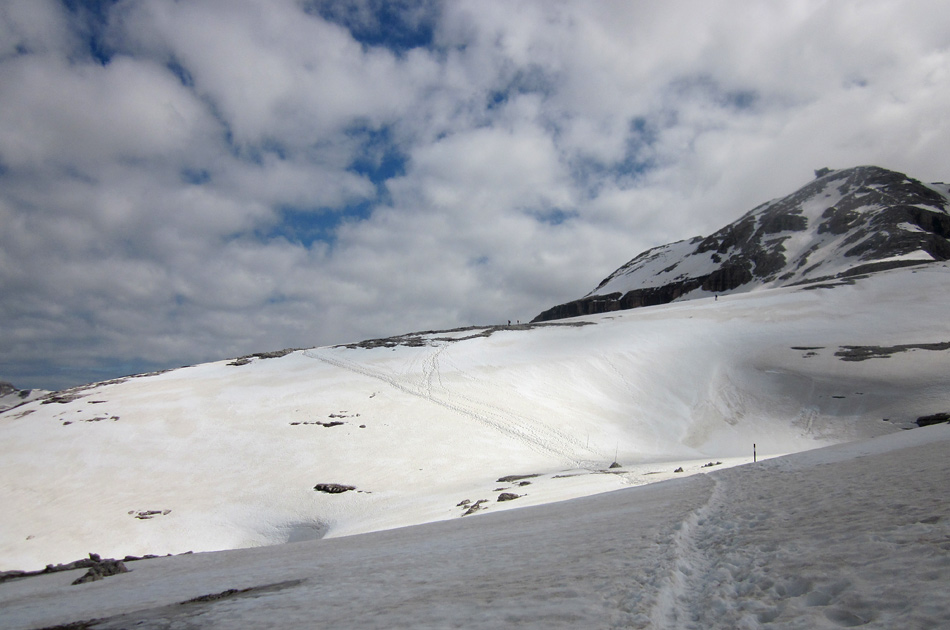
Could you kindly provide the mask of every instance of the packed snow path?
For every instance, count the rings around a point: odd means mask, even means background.
[[[907,450],[857,457],[831,465],[833,450],[724,470],[710,475],[715,481],[707,501],[680,525],[673,542],[674,560],[670,575],[661,586],[653,613],[654,628],[684,629],[781,627],[786,628],[829,628],[858,626],[888,628],[950,628],[950,600],[942,592],[950,581],[950,509],[941,488],[950,471],[946,442],[935,442]]]
[[[356,536],[271,547],[163,558],[129,564],[132,572],[72,587],[81,570],[0,583],[3,628],[26,629],[97,619],[90,629],[251,628],[535,628],[834,629],[844,627],[921,629],[950,627],[950,507],[943,493],[949,471],[950,426],[941,425],[667,482],[536,507]]]

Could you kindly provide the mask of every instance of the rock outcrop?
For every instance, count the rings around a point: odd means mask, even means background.
[[[782,286],[950,259],[950,186],[942,183],[927,185],[901,174],[871,165],[842,170],[818,169],[816,179],[789,196],[760,205],[713,234],[653,248],[642,253],[603,280],[597,288],[583,298],[552,307],[532,320],[537,322],[668,303],[672,301],[747,291],[759,286]]]
[[[47,395],[51,393],[45,390],[33,389],[20,390],[9,382],[0,382],[0,412],[10,409]]]

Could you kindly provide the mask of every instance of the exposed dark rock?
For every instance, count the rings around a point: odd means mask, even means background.
[[[295,351],[295,348],[287,348],[275,351],[255,353],[253,356],[257,358],[262,359],[279,358],[287,355]]]
[[[31,575],[27,572],[22,570],[10,570],[0,572],[0,584],[8,580],[24,577]]]
[[[41,630],[90,630],[104,621],[101,619],[90,619],[52,626],[48,626],[40,629]]]
[[[760,225],[763,234],[772,234],[789,231],[804,231],[807,227],[807,218],[798,214],[773,214],[763,219]]]
[[[498,331],[528,330],[543,326],[579,326],[592,325],[592,322],[532,322],[524,324],[492,326],[473,326],[446,330],[417,332],[388,338],[367,340],[342,346],[351,349],[361,348],[370,349],[382,347],[393,348],[398,346],[419,347],[441,343],[455,343],[477,338],[489,337]],[[458,337],[438,336],[450,333],[456,333],[470,331],[470,335]]]
[[[663,304],[688,297],[695,292],[726,293],[761,285],[782,286],[848,277],[928,262],[924,254],[937,261],[950,260],[950,216],[947,197],[903,174],[872,166],[866,166],[838,171],[816,170],[817,178],[791,195],[759,206],[711,235],[652,248],[642,253],[605,278],[590,295],[544,310],[532,322],[539,322]],[[795,242],[795,252],[785,250],[789,242]],[[676,269],[693,268],[692,272],[676,274]],[[614,283],[615,291],[609,285],[619,277],[627,280]],[[827,283],[819,288],[831,288],[839,285]],[[690,267],[680,264],[693,257]],[[916,259],[898,259],[914,253]],[[827,207],[818,206],[828,197]],[[802,234],[790,241],[793,233]]]
[[[892,346],[841,346],[839,350],[835,352],[835,355],[845,361],[860,361],[878,358],[887,358],[895,354],[913,350],[942,351],[950,349],[950,342],[941,342],[937,343],[903,344]]]
[[[330,427],[341,426],[345,424],[344,422],[340,421],[332,421],[328,422],[316,421],[295,421],[288,423],[292,426],[305,425],[315,425],[325,427]]]
[[[227,364],[230,366],[242,366],[251,363],[254,358],[261,359],[280,358],[295,351],[295,348],[289,348],[280,350],[267,352],[262,352],[243,356],[235,359]]]
[[[319,483],[314,486],[314,490],[331,494],[338,494],[357,489],[353,486],[333,483]]]
[[[818,226],[817,230],[818,234],[829,233],[837,235],[846,233],[860,223],[861,219],[861,215],[849,209],[832,206],[824,211],[821,216],[823,220]]]
[[[918,427],[930,426],[931,425],[950,422],[950,413],[943,412],[920,417],[916,420]]]
[[[169,514],[173,510],[169,509],[164,509],[160,510],[143,510],[139,511],[133,510],[128,512],[128,514],[139,520],[148,520],[153,518],[156,516],[164,516]]]
[[[839,285],[844,284],[854,284],[853,280],[859,279],[863,277],[867,277],[867,274],[894,269],[928,264],[927,261],[913,260],[893,260],[887,261],[874,262],[856,266],[844,271],[837,275],[840,280]]]
[[[496,480],[496,483],[509,483],[520,480],[534,478],[541,475],[536,473],[537,474],[515,475],[510,475],[501,477]]]
[[[82,568],[91,568],[101,563],[106,563],[110,565],[119,562],[113,559],[102,560],[99,554],[90,553],[89,557],[68,563],[53,565],[47,565],[44,569],[37,571],[27,571],[17,570],[0,572],[0,583],[8,580],[31,577],[53,573],[74,570]],[[143,556],[138,556],[126,555],[121,562],[124,563],[155,558],[160,557],[153,554],[147,554]],[[193,553],[191,550],[177,555],[188,555]],[[168,557],[174,554],[167,554]],[[125,572],[121,570],[117,572]]]
[[[482,509],[481,505],[488,502],[488,499],[479,499],[466,510],[462,515],[463,516],[470,515]]]
[[[752,281],[754,277],[752,267],[756,261],[742,260],[722,267],[701,278],[700,287],[706,291],[719,293],[729,291]],[[764,264],[772,268],[772,264],[763,257]]]
[[[678,467],[672,472],[676,473],[680,473],[684,472],[684,469],[682,467]]]
[[[520,495],[508,492],[502,492],[497,499],[498,502],[510,501],[521,497],[523,495]]]
[[[82,398],[85,395],[77,392],[67,391],[65,392],[59,392],[48,395],[42,402],[41,404],[66,404]]]
[[[612,469],[618,468],[622,468],[622,465],[618,462],[615,461],[610,464],[609,468]]]
[[[180,602],[179,605],[184,605],[188,604],[215,601],[233,596],[238,594],[245,593],[251,590],[250,588],[246,589],[228,589],[219,593],[204,595]]]
[[[71,583],[76,585],[92,581],[97,581],[113,575],[129,572],[123,561],[115,560],[109,560],[97,561],[94,565],[89,568],[86,574],[85,574]]]

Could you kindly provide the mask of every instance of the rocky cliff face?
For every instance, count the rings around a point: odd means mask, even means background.
[[[816,171],[816,179],[791,195],[761,205],[711,235],[648,249],[606,278],[586,297],[545,310],[533,321],[542,321],[666,303],[676,300],[747,291],[760,286],[782,286],[950,258],[950,186],[940,183],[927,185],[905,175],[874,166],[864,166],[847,169]]]

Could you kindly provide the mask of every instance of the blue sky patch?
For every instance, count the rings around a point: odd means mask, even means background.
[[[105,35],[109,20],[109,13],[112,8],[119,0],[60,0],[66,8],[75,18],[75,24],[79,33],[84,39],[89,56],[101,65],[107,65],[116,51],[107,41]]]
[[[498,108],[507,103],[513,95],[530,94],[538,94],[544,97],[552,95],[555,91],[555,80],[547,70],[537,65],[532,65],[525,68],[520,68],[510,76],[505,87],[490,91],[487,98],[486,108],[490,110]]]
[[[378,189],[387,179],[404,175],[406,171],[407,157],[396,144],[392,136],[392,130],[388,127],[374,129],[367,127],[354,127],[347,132],[348,136],[357,140],[360,145],[357,158],[351,163],[349,170],[369,178]]]
[[[441,2],[434,0],[367,0],[363,3],[350,0],[312,0],[305,5],[308,13],[318,15],[325,20],[345,27],[355,40],[368,47],[383,47],[401,55],[411,49],[431,46],[434,39],[435,24],[441,12]]]
[[[724,104],[734,109],[741,110],[746,110],[751,108],[757,103],[759,96],[755,91],[749,90],[737,90],[724,94],[722,101]]]
[[[590,197],[595,197],[607,182],[631,182],[646,172],[656,168],[657,164],[651,147],[659,141],[660,127],[657,123],[643,116],[632,118],[629,124],[623,157],[619,160],[609,163],[586,156],[577,156],[571,162],[571,174],[576,183],[585,190]]]
[[[168,69],[179,81],[182,85],[190,89],[194,88],[194,79],[190,71],[185,67],[176,59],[172,58],[166,65]]]
[[[210,172],[205,169],[201,169],[183,168],[180,173],[182,181],[192,185],[201,185],[210,181],[211,177]]]
[[[562,224],[571,219],[578,217],[579,213],[575,210],[566,210],[559,208],[548,209],[532,211],[531,213],[538,221],[554,226]]]
[[[271,240],[275,238],[283,238],[289,242],[309,248],[316,242],[324,242],[332,245],[336,239],[336,232],[340,225],[346,222],[364,220],[371,216],[373,204],[369,200],[349,205],[343,209],[323,208],[304,208],[287,206],[278,209],[280,220],[268,230],[257,231],[256,236],[262,240]]]

